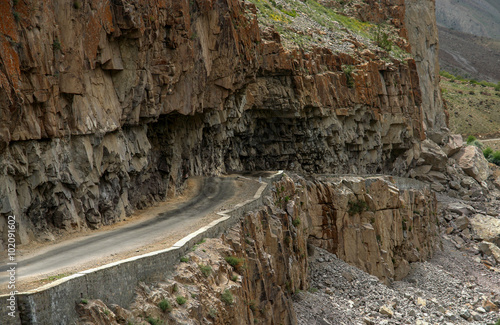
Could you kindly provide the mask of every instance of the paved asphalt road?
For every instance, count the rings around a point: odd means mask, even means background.
[[[172,231],[179,230],[211,212],[219,205],[231,197],[234,192],[234,179],[228,178],[206,178],[204,182],[200,193],[194,198],[177,209],[165,212],[152,219],[140,223],[82,238],[64,246],[60,245],[39,255],[18,261],[16,274],[18,282],[21,278],[46,274],[65,268],[96,260],[110,255],[135,249],[148,244],[161,237],[165,230]],[[6,273],[8,267],[3,264],[0,268],[0,285],[5,284],[8,280]]]

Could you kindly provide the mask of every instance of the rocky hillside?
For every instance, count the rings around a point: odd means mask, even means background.
[[[495,0],[436,0],[436,17],[438,25],[453,30],[477,36],[490,38],[500,40],[500,3]]]
[[[471,79],[482,81],[496,82],[500,81],[500,72],[496,69],[490,68],[497,65],[500,58],[500,40],[472,35],[443,27],[439,26],[440,49],[439,53],[441,69],[456,75]]]
[[[370,0],[353,2],[341,10],[330,1],[248,1],[230,0],[66,1],[53,0],[44,2],[2,1],[0,68],[1,91],[0,142],[0,212],[3,217],[14,213],[19,221],[18,244],[25,244],[48,233],[73,232],[112,223],[125,218],[135,209],[144,207],[175,193],[189,175],[219,174],[227,171],[285,169],[307,172],[406,173],[419,156],[419,142],[427,136],[440,143],[446,132],[446,120],[438,88],[437,37],[432,0],[390,1],[378,4]],[[294,34],[301,35],[299,40],[289,37]]]
[[[500,75],[497,69],[490,68],[498,64],[500,45],[500,3],[495,0],[437,0],[436,5],[436,17],[439,28],[440,49],[439,54],[441,68],[451,73],[464,77],[493,82],[500,82]]]

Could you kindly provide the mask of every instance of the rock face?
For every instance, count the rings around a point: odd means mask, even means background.
[[[424,116],[424,121],[428,135],[434,142],[440,144],[445,137],[448,117],[444,109],[439,86],[439,66],[438,53],[439,49],[438,36],[435,13],[435,0],[417,0],[415,1],[405,1],[405,26],[408,31],[408,39],[411,46],[411,51],[414,56],[419,77],[422,100],[422,109]]]
[[[335,253],[338,257],[362,270],[374,275],[386,282],[390,279],[400,280],[409,272],[409,263],[430,258],[436,246],[437,221],[435,213],[437,201],[428,187],[417,190],[419,183],[406,180],[400,184],[401,188],[412,187],[416,190],[400,190],[394,180],[377,177],[364,179],[356,177],[342,177],[310,182],[304,180],[296,187],[290,180],[284,179],[282,184],[277,184],[277,190],[285,202],[287,197],[293,198],[293,192],[300,192],[300,198],[286,202],[286,210],[296,222],[300,221],[307,230],[309,243]],[[279,191],[280,185],[283,190]]]
[[[247,215],[235,226],[218,239],[208,239],[182,259],[169,281],[152,284],[140,284],[137,289],[137,299],[129,306],[108,306],[108,313],[100,300],[76,306],[83,320],[94,324],[114,324],[130,322],[138,323],[146,319],[168,320],[172,324],[298,324],[290,295],[309,288],[309,271],[308,256],[315,251],[314,246],[321,246],[359,268],[375,275],[383,281],[405,277],[410,270],[409,262],[422,261],[431,256],[436,242],[436,204],[434,196],[428,189],[403,189],[409,186],[416,188],[416,183],[400,182],[399,187],[391,179],[378,177],[364,179],[356,177],[315,180],[284,176],[282,180],[276,183],[273,196],[267,198],[267,204],[259,210]],[[169,301],[169,308],[163,312],[160,305],[162,300]],[[185,303],[180,303],[179,297],[187,298]],[[355,277],[347,273],[343,277]]]
[[[350,55],[325,48],[302,50],[284,48],[276,31],[259,29],[254,5],[236,0],[196,0],[85,2],[50,0],[31,5],[22,1],[14,3],[2,2],[2,12],[7,13],[1,23],[0,101],[0,216],[17,215],[19,223],[19,244],[45,234],[47,239],[61,230],[76,231],[118,221],[137,208],[141,208],[176,192],[188,175],[219,174],[227,171],[285,169],[309,172],[402,174],[418,155],[418,142],[425,137],[425,129],[438,130],[444,122],[436,78],[433,51],[424,53],[422,44],[411,31],[420,28],[434,45],[434,22],[428,8],[419,2],[405,11],[401,1],[378,4],[379,14],[364,19],[389,19],[405,37],[407,28],[416,60],[384,60],[369,51]],[[345,64],[355,67],[352,87],[343,70]],[[0,222],[0,230],[5,237],[4,222]]]

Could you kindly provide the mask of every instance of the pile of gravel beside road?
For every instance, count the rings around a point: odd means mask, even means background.
[[[495,324],[500,317],[498,306],[500,302],[500,274],[493,270],[489,270],[481,264],[475,262],[470,254],[458,251],[452,243],[443,240],[443,251],[438,251],[433,259],[427,262],[413,264],[409,276],[402,281],[393,282],[387,286],[374,277],[344,262],[325,250],[316,248],[316,253],[310,259],[310,273],[311,289],[307,292],[299,292],[294,295],[294,304],[300,324],[309,325],[350,324]]]

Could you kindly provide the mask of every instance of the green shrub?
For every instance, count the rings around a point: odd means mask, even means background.
[[[20,20],[20,14],[17,12],[13,12],[13,16],[14,16],[16,22],[19,22]]]
[[[467,138],[466,142],[468,143],[466,144],[471,144],[478,139],[475,136],[471,135],[470,134]]]
[[[161,325],[161,323],[160,319],[156,318],[151,317],[153,316],[148,316],[146,320],[150,325]]]
[[[211,275],[212,269],[210,266],[201,264],[200,263],[199,267],[202,273],[205,277],[209,277]]]
[[[56,50],[61,50],[61,42],[60,44],[59,40],[55,39],[52,45],[53,49]]]
[[[293,219],[292,223],[294,227],[298,227],[300,225],[301,221],[299,217],[298,217],[294,219]]]
[[[235,274],[234,273],[231,277],[231,279],[234,283],[235,282],[238,280],[238,276]]]
[[[243,258],[239,258],[235,256],[228,256],[226,257],[225,258],[226,262],[232,266],[232,267],[236,269],[240,268],[243,264],[244,263],[244,259]]]
[[[209,311],[209,316],[213,319],[215,319],[217,316],[217,310],[213,308],[210,308]]]
[[[189,262],[189,258],[186,256],[184,256],[180,258],[180,261],[185,263]]]
[[[180,305],[182,305],[186,303],[187,302],[187,298],[182,296],[177,296],[176,298],[176,302]]]
[[[73,4],[73,8],[76,9],[80,9],[81,7],[81,2],[79,1],[74,1]]]
[[[169,301],[165,299],[163,299],[158,305],[159,308],[164,312],[169,312],[173,309]]]
[[[389,40],[389,34],[383,31],[381,25],[378,25],[375,34],[375,41],[377,45],[388,52],[392,51],[392,45],[393,45],[392,41]]]
[[[497,151],[495,152],[491,155],[491,157],[489,161],[495,164],[500,166],[500,151]]]
[[[364,211],[368,210],[368,206],[366,202],[361,200],[357,200],[359,201],[349,201],[348,204],[348,211],[349,215],[353,215],[358,214]]]
[[[483,150],[483,154],[486,159],[489,159],[491,155],[492,157],[493,151],[493,149],[489,147],[488,147]]]
[[[81,302],[83,304],[88,304],[88,300],[86,299],[81,299],[80,303]]]
[[[353,76],[352,75],[352,74],[354,70],[354,66],[350,65],[345,65],[342,67],[345,77],[346,77],[346,81],[348,88],[354,88],[355,85]]]
[[[231,305],[233,303],[234,299],[232,293],[228,290],[230,289],[225,289],[221,296],[221,301],[225,303],[227,305]]]
[[[470,145],[476,146],[477,147],[482,150],[484,146],[483,143],[478,140],[474,140],[476,141],[473,141]]]

